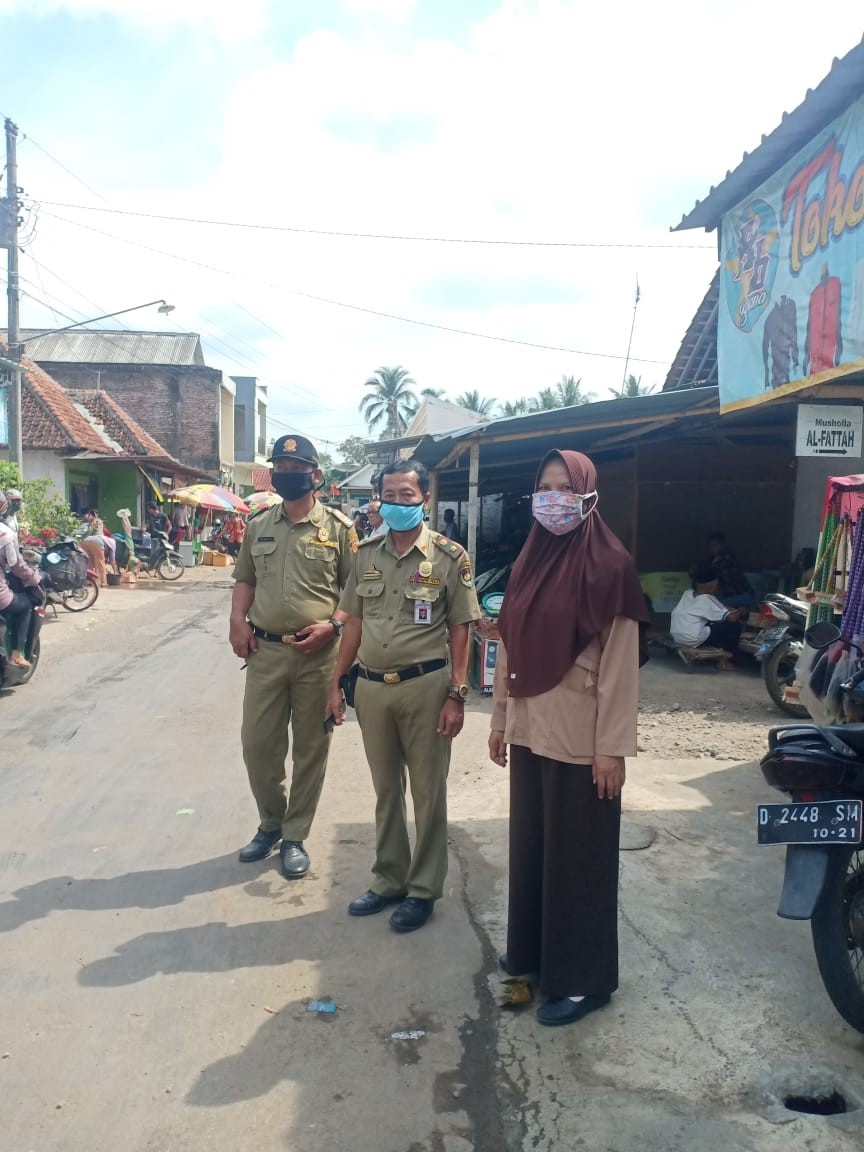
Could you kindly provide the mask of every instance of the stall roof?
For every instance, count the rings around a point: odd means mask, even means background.
[[[835,58],[828,74],[815,89],[808,90],[802,103],[792,111],[784,113],[779,126],[767,136],[763,135],[760,145],[751,153],[745,152],[741,162],[734,170],[728,171],[724,180],[716,186],[712,186],[704,200],[698,202],[672,231],[678,231],[700,227],[710,232],[718,227],[724,214],[740,203],[864,93],[864,39],[841,59]]]
[[[718,269],[713,278],[707,292],[687,330],[663,386],[664,392],[704,385],[718,385],[717,333],[720,290]]]

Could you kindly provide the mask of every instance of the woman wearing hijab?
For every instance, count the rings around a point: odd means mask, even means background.
[[[545,1000],[536,1013],[541,1024],[553,1026],[573,1023],[608,1003],[618,984],[617,921],[618,852],[622,788],[625,777],[625,756],[635,754],[638,701],[639,621],[647,619],[645,601],[631,556],[597,513],[596,468],[586,456],[572,451],[553,451],[541,463],[531,506],[536,521],[511,574],[502,608],[489,747],[491,760],[504,767],[510,745],[510,849],[507,953],[500,960],[508,974],[539,973],[539,989]]]

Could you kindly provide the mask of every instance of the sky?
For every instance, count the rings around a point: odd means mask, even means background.
[[[140,0],[0,0],[0,41],[5,49],[0,111],[20,126],[19,177],[27,202],[22,273],[22,326],[52,327],[163,297],[176,307],[168,318],[149,308],[122,318],[129,327],[200,332],[208,363],[230,374],[256,375],[270,390],[271,435],[300,430],[331,451],[349,435],[366,433],[358,409],[367,377],[381,365],[403,365],[421,388],[442,388],[451,399],[470,389],[500,402],[530,395],[570,374],[600,400],[621,384],[639,282],[630,372],[659,388],[716,267],[716,236],[697,231],[670,234],[670,228],[792,108],[862,36],[862,22],[849,0],[765,0],[759,7],[743,0],[610,0],[599,6],[576,0]],[[316,235],[316,231],[441,238],[451,242]],[[268,226],[254,228],[151,219],[150,215]]]

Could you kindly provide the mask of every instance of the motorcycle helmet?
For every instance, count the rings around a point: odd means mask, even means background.
[[[8,488],[5,493],[6,498],[10,506],[16,506],[11,510],[16,511],[20,508],[23,501],[23,496],[20,491],[14,488]]]

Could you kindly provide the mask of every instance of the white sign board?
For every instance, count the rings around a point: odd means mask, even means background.
[[[797,422],[796,455],[800,457],[835,457],[858,458],[862,456],[862,425],[864,421],[864,409],[860,406],[827,406],[799,405]]]

